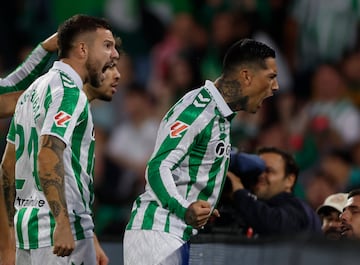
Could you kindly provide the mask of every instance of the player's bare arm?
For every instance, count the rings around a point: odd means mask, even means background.
[[[14,205],[15,195],[15,178],[14,174],[15,166],[15,148],[13,144],[7,143],[4,154],[0,169],[0,235],[1,233],[0,242],[0,264],[15,264],[15,247],[14,226],[13,219],[15,211]]]
[[[64,142],[58,138],[50,135],[42,135],[40,141],[41,141],[41,145],[38,157],[38,166],[40,183],[52,213],[56,221],[56,225],[54,233],[54,254],[61,256],[66,256],[70,255],[74,248],[75,244],[71,229],[68,213],[65,192],[64,168],[63,159],[63,153],[66,146]]]
[[[15,163],[16,159],[15,154],[15,148],[14,144],[7,143],[1,165],[0,175],[0,179],[2,180],[2,189],[4,196],[6,208],[6,212],[8,217],[8,224],[10,228],[14,226],[13,220],[15,212],[14,201],[15,203],[15,193],[16,195],[15,186]]]
[[[2,106],[0,110],[0,118],[6,118],[12,116],[14,113],[17,101],[19,97],[23,92],[24,91],[18,91],[10,93],[0,95],[0,106]]]

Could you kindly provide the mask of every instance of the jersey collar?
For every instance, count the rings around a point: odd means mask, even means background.
[[[213,97],[220,111],[224,117],[228,117],[235,113],[229,108],[229,107],[212,81],[206,80],[205,82],[205,86]]]
[[[61,71],[65,73],[71,78],[72,78],[75,83],[76,86],[80,89],[82,89],[83,85],[82,79],[81,78],[77,72],[68,64],[65,63],[61,61],[55,61],[53,65],[53,69],[56,69]]]

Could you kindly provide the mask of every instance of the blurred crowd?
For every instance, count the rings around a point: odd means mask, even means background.
[[[108,18],[114,28],[114,32],[122,38],[124,53],[119,64],[121,78],[117,93],[111,105],[95,102],[92,108],[96,127],[96,191],[95,218],[99,236],[121,236],[130,214],[130,208],[134,199],[144,187],[144,169],[154,147],[158,124],[165,113],[184,93],[202,85],[206,79],[213,80],[221,73],[222,57],[229,46],[235,41],[242,38],[253,38],[266,43],[277,51],[279,93],[265,103],[257,114],[238,113],[234,121],[232,136],[233,146],[242,151],[252,153],[260,146],[275,146],[293,154],[300,168],[300,174],[295,189],[295,195],[306,200],[314,210],[321,205],[327,196],[339,192],[346,192],[360,186],[360,1],[356,0],[140,0],[100,0],[96,1],[40,0],[7,1],[0,15],[3,40],[0,44],[0,71],[3,76],[23,59],[38,41],[51,34],[63,20],[76,13],[84,13]],[[1,121],[1,153],[4,146],[9,120]]]

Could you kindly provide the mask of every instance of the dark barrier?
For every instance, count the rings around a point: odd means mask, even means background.
[[[190,265],[227,265],[231,264],[250,265],[351,265],[360,265],[360,242],[356,241],[343,240],[339,241],[331,241],[320,238],[310,238],[305,236],[301,236],[289,238],[249,239],[240,236],[236,236],[217,234],[196,235],[191,241],[190,254]],[[110,265],[122,265],[122,244],[113,242],[101,242],[103,247],[110,259]]]
[[[289,238],[247,239],[240,237],[215,234],[217,235],[200,235],[193,238],[190,250],[190,265],[224,265],[230,264],[253,265],[320,265],[324,264],[329,265],[351,265],[360,264],[360,242],[356,241],[343,240],[339,241],[330,241],[323,238],[312,238],[305,236],[300,236]]]

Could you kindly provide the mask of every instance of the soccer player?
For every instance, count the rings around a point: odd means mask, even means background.
[[[92,99],[97,98],[110,100],[120,77],[114,65],[120,54],[115,48],[115,40],[109,24],[103,19],[82,15],[75,15],[64,22],[58,30],[59,61],[56,61],[50,71],[36,80],[19,98],[8,136],[8,141],[2,163],[2,175],[10,226],[14,225],[16,241],[16,264],[96,264],[95,248],[97,241],[93,234],[94,227],[91,209],[94,196],[93,191],[94,146],[95,142],[93,124],[89,104]],[[110,83],[110,91],[99,86],[105,84],[109,85],[105,79],[112,68],[113,79]],[[10,222],[14,216],[14,223]]]
[[[16,102],[18,98],[23,92],[39,75],[43,73],[51,58],[53,52],[57,51],[57,33],[54,33],[36,47],[22,64],[14,71],[4,78],[0,80],[0,118],[10,117],[14,113]]]
[[[189,247],[187,243],[190,237],[206,224],[211,214],[219,216],[218,212],[215,208],[224,183],[229,162],[230,146],[230,130],[231,122],[237,111],[245,111],[253,114],[259,109],[264,99],[272,95],[278,89],[277,74],[277,69],[274,50],[262,43],[249,39],[243,39],[233,44],[226,53],[223,63],[223,74],[214,82],[208,81],[201,87],[188,93],[175,104],[164,117],[159,128],[155,149],[148,163],[146,174],[146,190],[134,202],[132,212],[124,236],[124,264],[187,264],[189,257]]]

